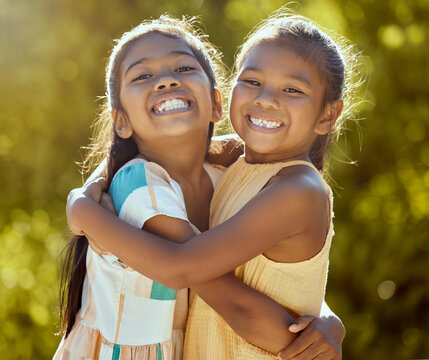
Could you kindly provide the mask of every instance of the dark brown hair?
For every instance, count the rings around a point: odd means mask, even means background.
[[[358,54],[345,38],[339,36],[328,30],[322,31],[320,26],[316,25],[310,20],[302,16],[296,15],[286,8],[281,8],[268,18],[261,22],[248,36],[236,55],[235,66],[235,74],[237,75],[245,58],[254,47],[262,43],[271,42],[280,43],[294,52],[304,60],[317,65],[320,73],[325,82],[324,95],[322,105],[322,110],[329,103],[342,99],[344,103],[344,109],[342,114],[335,124],[330,133],[325,135],[319,135],[314,142],[310,150],[310,159],[319,170],[324,170],[326,155],[332,136],[338,137],[345,119],[351,115],[356,105],[353,100],[356,89],[360,86],[360,81],[355,81],[357,72],[357,62]]]
[[[94,131],[94,139],[88,148],[89,152],[83,164],[83,171],[87,172],[106,159],[105,176],[109,187],[115,173],[128,161],[137,155],[138,151],[136,143],[132,138],[126,139],[120,138],[114,129],[114,123],[116,119],[112,119],[111,110],[121,110],[120,97],[120,83],[121,65],[136,41],[149,34],[157,33],[185,41],[199,62],[208,77],[213,94],[216,89],[224,89],[225,76],[220,54],[217,50],[195,26],[196,19],[183,17],[180,21],[167,15],[163,15],[158,19],[145,21],[122,36],[116,43],[110,56],[106,71],[106,96],[96,123]],[[62,268],[60,290],[60,331],[67,337],[75,322],[76,316],[81,306],[81,300],[84,280],[86,275],[86,258],[88,242],[84,236],[74,236],[65,249],[65,258]],[[208,131],[208,147],[213,131],[213,123],[211,122]]]

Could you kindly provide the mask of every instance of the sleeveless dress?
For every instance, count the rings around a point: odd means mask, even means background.
[[[307,260],[294,263],[282,263],[273,261],[261,254],[237,268],[234,274],[246,284],[267,295],[285,307],[300,315],[305,314],[319,316],[324,297],[327,277],[329,251],[333,234],[332,213],[330,212],[329,227],[324,246],[316,255]],[[213,360],[226,359],[230,360],[277,359],[277,356],[263,350],[248,343],[233,331],[225,321],[197,295],[191,292],[190,305],[184,349],[184,360]],[[210,227],[215,227],[234,215],[263,188],[266,183],[284,167],[300,165],[309,166],[317,172],[326,190],[332,212],[332,192],[319,172],[310,162],[296,161],[262,164],[248,164],[242,156],[225,173],[217,187],[213,196],[211,207]]]
[[[79,359],[140,360],[177,360],[182,359],[184,331],[188,309],[188,289],[172,290],[135,271],[110,253],[98,253],[89,246],[86,258],[87,272],[84,283],[81,308],[78,313],[74,327],[66,339],[62,340],[53,360]],[[166,170],[157,164],[140,158],[135,158],[127,163],[115,174],[109,190],[119,217],[134,226],[141,228],[148,219],[160,214],[188,221],[184,198],[179,184],[169,176]],[[210,177],[214,187],[224,172],[208,164],[204,164],[204,168]],[[190,224],[197,234],[199,229]]]

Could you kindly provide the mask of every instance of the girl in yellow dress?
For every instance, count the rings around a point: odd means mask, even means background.
[[[237,72],[230,104],[230,118],[236,132],[245,141],[245,155],[227,170],[214,193],[210,213],[211,229],[197,236],[187,221],[176,219],[155,223],[150,233],[129,225],[100,206],[94,199],[100,199],[103,183],[99,180],[71,193],[68,205],[68,223],[74,232],[84,234],[101,247],[108,249],[129,266],[162,284],[174,289],[190,287],[203,298],[192,296],[185,348],[185,359],[258,359],[275,358],[275,354],[294,341],[296,335],[286,331],[273,332],[269,329],[290,325],[296,316],[308,314],[316,317],[320,315],[326,286],[329,250],[333,233],[332,194],[321,173],[324,168],[324,158],[332,133],[340,128],[340,118],[345,101],[346,72],[345,55],[327,35],[308,21],[297,17],[279,16],[263,22],[244,44],[237,58]],[[276,300],[280,308],[289,310],[272,317],[278,308],[265,306],[265,296],[244,297],[241,287],[215,287],[218,280],[233,274],[245,284]],[[331,349],[322,352],[319,347],[310,345],[302,349],[301,357],[338,358],[340,352]],[[184,243],[166,241],[153,233],[158,233],[171,240],[189,240]],[[236,301],[215,303],[223,296]],[[266,320],[260,318],[261,308]],[[286,350],[282,356],[291,356]],[[188,189],[184,182],[180,188]]]

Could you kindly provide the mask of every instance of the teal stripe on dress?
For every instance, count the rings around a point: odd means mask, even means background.
[[[120,346],[119,344],[115,344],[113,348],[113,353],[112,360],[119,360],[120,352]]]
[[[119,170],[115,175],[110,186],[109,192],[113,200],[116,211],[119,215],[122,205],[130,194],[135,190],[139,188],[147,186],[147,181],[144,163],[135,163]]]
[[[158,343],[158,355],[157,360],[162,360],[162,352],[161,345],[162,344]]]
[[[177,291],[166,287],[154,281],[153,282],[151,292],[150,299],[163,300],[175,300],[176,298]]]

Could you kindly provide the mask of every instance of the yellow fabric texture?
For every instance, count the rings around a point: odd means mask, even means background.
[[[313,257],[304,261],[293,263],[281,263],[273,261],[261,254],[237,268],[234,273],[246,284],[269,296],[285,307],[300,315],[309,314],[318,316],[323,302],[327,277],[329,251],[333,234],[332,215],[332,192],[317,169],[310,163],[303,161],[295,161],[264,164],[248,164],[242,156],[238,161],[229,168],[215,190],[211,207],[210,227],[215,227],[230,218],[235,214],[264,187],[267,182],[284,167],[300,165],[310,166],[318,173],[328,194],[331,211],[329,228],[323,248]],[[243,360],[264,359],[277,359],[276,355],[267,352],[248,343],[235,333],[221,317],[200,298],[195,294],[191,292],[189,313],[184,346],[184,360],[208,360],[231,359]]]

